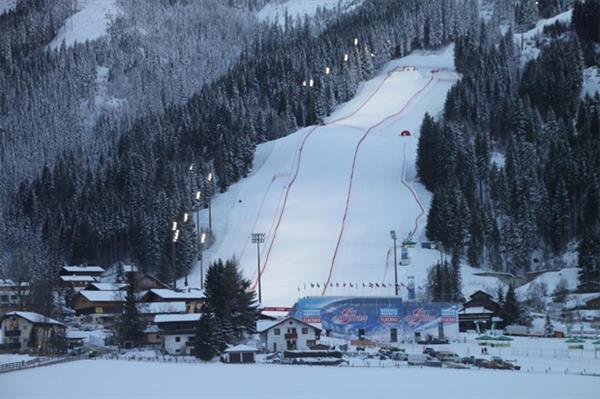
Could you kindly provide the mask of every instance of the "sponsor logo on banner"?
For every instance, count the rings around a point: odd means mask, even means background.
[[[435,319],[435,317],[422,308],[415,308],[412,314],[406,316],[405,318],[407,322],[413,325],[421,324],[422,323],[431,321]]]
[[[457,314],[456,310],[452,309],[443,309],[441,313],[441,317],[442,323],[456,323],[457,321]]]
[[[398,314],[398,309],[396,308],[380,308],[380,314],[379,318],[380,322],[385,323],[398,323],[400,322],[400,318]]]
[[[341,310],[340,314],[333,317],[331,322],[338,324],[347,324],[353,322],[364,322],[368,320],[368,315],[364,314],[356,314],[356,310],[352,307],[348,307]]]
[[[320,323],[321,321],[321,314],[319,309],[304,309],[302,315],[302,321],[308,323]]]

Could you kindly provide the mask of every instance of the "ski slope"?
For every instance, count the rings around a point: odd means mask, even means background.
[[[67,19],[64,24],[59,30],[57,35],[49,45],[50,49],[56,49],[60,47],[64,41],[67,47],[72,46],[76,43],[83,43],[101,38],[106,35],[111,19],[119,13],[116,0],[78,0],[77,5],[77,12]]]
[[[203,254],[205,261],[236,256],[247,277],[256,284],[258,272],[256,246],[251,243],[251,232],[265,233],[265,242],[261,245],[262,301],[265,306],[290,306],[302,295],[391,295],[394,291],[393,253],[390,230],[395,229],[399,237],[398,260],[401,240],[411,233],[416,241],[425,240],[424,228],[431,195],[416,180],[415,162],[419,127],[425,112],[436,115],[442,111],[448,89],[459,77],[453,70],[453,46],[437,52],[419,52],[389,63],[377,77],[362,84],[355,98],[337,108],[324,125],[304,128],[286,137],[258,146],[253,170],[248,177],[213,199],[213,229],[217,242]],[[410,250],[411,265],[399,268],[399,281],[405,285],[409,276],[415,276],[416,286],[424,286],[427,268],[440,257],[437,251],[416,248]],[[464,267],[465,294],[485,286],[496,289],[497,279],[473,276],[470,268]],[[199,271],[196,267],[189,280],[199,286]],[[207,224],[207,211],[200,211],[200,223]],[[398,134],[408,129],[413,135],[404,138]],[[400,295],[407,296],[403,287]]]
[[[280,1],[272,0],[263,7],[257,14],[257,18],[262,21],[269,21],[278,23],[280,25],[284,25],[286,15],[294,19],[314,16],[319,8],[323,10],[331,10],[339,7],[343,10],[348,10],[359,5],[363,1],[351,0],[292,0]]]

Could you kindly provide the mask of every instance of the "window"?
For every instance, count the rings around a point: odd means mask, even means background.
[[[390,331],[390,342],[397,342],[397,330],[396,328],[392,328]]]
[[[363,339],[364,339],[365,334],[365,330],[363,329],[358,329],[358,338],[362,340]]]
[[[160,335],[158,334],[156,334],[156,339],[160,339]]]
[[[279,328],[275,328],[274,331],[274,335],[280,335],[280,330]]]
[[[9,296],[7,295],[2,295],[1,297],[0,295],[0,300],[3,302],[8,302],[9,298]]]
[[[308,329],[307,327],[303,327],[302,329],[302,333],[303,335],[307,335],[308,333]]]
[[[175,337],[175,341],[178,342],[182,341],[181,340],[181,337]]]

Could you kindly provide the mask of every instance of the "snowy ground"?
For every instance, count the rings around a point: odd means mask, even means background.
[[[376,78],[362,84],[356,97],[336,110],[324,126],[304,128],[284,138],[258,146],[253,170],[250,175],[213,200],[213,228],[217,241],[205,254],[205,259],[237,257],[247,277],[255,281],[257,276],[256,248],[250,241],[251,232],[265,232],[266,238],[261,250],[263,303],[270,306],[290,306],[300,296],[321,294],[323,283],[329,281],[334,287],[326,290],[327,295],[389,295],[393,293],[393,253],[389,230],[396,229],[400,242],[411,232],[417,242],[425,240],[424,228],[431,195],[416,180],[415,161],[419,128],[425,111],[437,116],[442,110],[447,91],[459,77],[453,70],[453,46],[434,52],[418,52],[388,64]],[[414,276],[417,287],[424,287],[427,269],[439,259],[438,251],[417,248],[409,250],[411,265],[400,268],[399,279],[405,285],[409,276]],[[495,292],[498,283],[497,278],[473,276],[478,270],[463,266],[465,295],[483,287]],[[197,268],[189,280],[199,285],[199,272]],[[208,213],[202,210],[200,217],[202,225],[207,223]],[[400,132],[406,129],[413,134],[409,137],[401,137]],[[368,289],[369,283],[378,283],[381,288]]]
[[[583,84],[582,97],[586,95],[593,96],[597,93],[600,93],[600,70],[597,66],[593,66],[584,70],[583,78],[584,78]]]
[[[0,354],[0,364],[4,364],[8,363],[19,362],[23,361],[32,360],[36,358],[35,356],[16,354]]]
[[[334,9],[339,5],[343,10],[355,3],[361,3],[357,0],[292,0],[280,1],[272,0],[263,7],[257,14],[257,19],[264,21],[275,21],[282,26],[285,22],[286,11],[292,19],[303,18],[305,15],[310,17],[316,14],[318,8],[329,10]]]
[[[542,36],[544,27],[551,25],[558,21],[562,23],[569,23],[571,19],[572,9],[550,18],[545,19],[541,19],[537,22],[535,27],[528,31],[522,34],[518,33],[514,35],[514,39],[519,48],[523,45],[521,56],[521,60],[523,64],[527,61],[538,57],[540,50],[537,45],[536,41]]]
[[[50,48],[54,49],[60,47],[63,41],[67,46],[71,46],[76,43],[83,43],[88,40],[92,41],[106,35],[108,27],[112,17],[118,13],[117,0],[78,0],[78,11],[64,22],[66,23],[60,28],[56,37],[50,44]]]
[[[599,378],[567,375],[558,377],[552,374],[485,370],[460,370],[417,368],[367,368],[267,365],[183,364],[172,364],[98,360],[87,360],[0,375],[0,385],[6,396],[14,399],[37,398],[155,398],[316,398],[347,399],[371,397],[382,398],[415,397],[424,399],[446,397],[479,398],[483,395],[488,399],[521,398],[525,399],[544,398],[596,398],[599,391]],[[104,383],[97,383],[100,375]]]

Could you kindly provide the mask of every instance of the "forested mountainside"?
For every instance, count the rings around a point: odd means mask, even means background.
[[[434,194],[428,218],[427,233],[430,239],[440,242],[447,251],[467,257],[471,265],[520,274],[531,270],[552,267],[548,260],[563,253],[570,242],[578,242],[581,283],[600,280],[600,96],[582,97],[582,69],[599,63],[598,21],[600,17],[599,1],[576,2],[571,21],[546,27],[539,56],[520,67],[519,49],[511,30],[497,43],[487,26],[483,25],[456,40],[455,65],[464,77],[449,91],[443,116],[437,123],[427,114],[422,125],[417,166],[420,179]],[[532,24],[525,22],[514,27],[518,30],[528,30]]]
[[[299,126],[316,123],[338,103],[351,98],[360,81],[371,76],[375,70],[392,58],[404,55],[415,48],[435,47],[461,36],[478,23],[477,1],[369,0],[353,11],[340,15],[324,30],[315,30],[307,23],[284,27],[269,25],[258,30],[256,39],[242,51],[240,58],[223,77],[206,85],[184,105],[169,105],[163,113],[151,113],[119,125],[101,122],[110,118],[100,118],[97,124],[107,137],[115,137],[95,161],[86,153],[66,146],[53,164],[47,163],[34,179],[22,179],[4,212],[3,243],[7,255],[4,261],[9,268],[36,263],[47,269],[65,262],[86,262],[106,265],[118,260],[132,260],[150,272],[160,273],[163,278],[169,277],[168,256],[171,244],[170,221],[192,207],[193,194],[197,189],[209,194],[216,189],[225,190],[230,184],[246,174],[251,166],[255,143],[285,135]],[[182,230],[177,246],[178,273],[184,273],[190,268],[195,249],[191,227]],[[140,44],[124,35],[102,45],[117,43],[133,52],[139,50]],[[94,46],[87,45],[73,50],[63,49],[64,54],[74,54]],[[302,82],[314,78],[312,90],[303,89]],[[206,180],[208,172],[216,175],[216,186]],[[40,54],[50,59],[58,54],[49,54],[40,49]],[[35,258],[37,262],[19,262],[26,257]],[[321,74],[326,65],[332,70],[329,75]],[[360,46],[353,46],[352,37],[358,38]],[[153,61],[142,58],[137,63]],[[352,55],[344,62],[346,52]],[[160,101],[155,98],[141,101]]]
[[[224,73],[238,57],[244,45],[244,38],[251,42],[257,29],[248,1],[230,1],[227,6],[218,0],[188,1],[156,1],[146,2],[123,0],[118,1],[119,12],[114,16],[107,36],[99,40],[51,50],[49,45],[69,16],[77,12],[77,1],[22,0],[18,2],[15,10],[0,16],[0,109],[2,181],[7,190],[14,190],[22,179],[29,181],[46,165],[52,167],[57,156],[65,152],[86,156],[93,162],[141,115],[159,113],[170,105],[183,103],[203,85]]]

